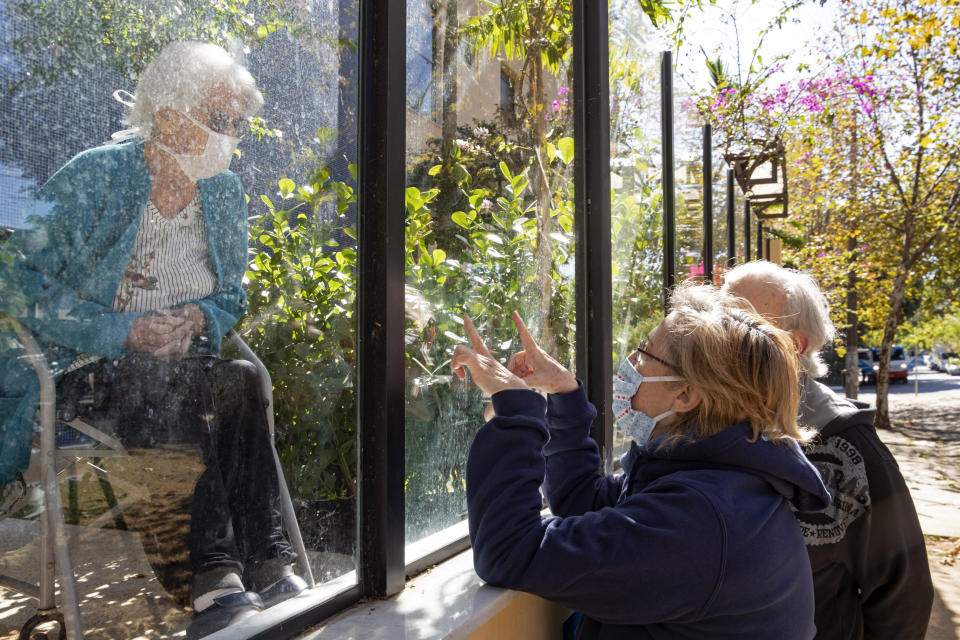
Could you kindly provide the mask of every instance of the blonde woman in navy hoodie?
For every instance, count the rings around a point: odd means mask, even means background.
[[[473,348],[457,347],[451,365],[461,378],[468,369],[475,384],[493,397],[489,420],[477,434],[468,458],[467,483],[470,531],[476,571],[486,582],[539,595],[584,613],[577,638],[680,639],[684,638],[809,640],[815,634],[811,567],[791,509],[819,510],[830,500],[817,472],[796,444],[805,434],[797,428],[798,359],[791,337],[710,286],[683,286],[674,291],[668,316],[622,364],[615,379],[613,408],[618,424],[633,440],[617,476],[602,476],[598,447],[588,434],[596,413],[578,380],[536,345],[517,314],[513,315],[525,351],[513,355],[506,368],[492,357],[468,317],[464,322]],[[553,515],[541,516],[541,483]]]

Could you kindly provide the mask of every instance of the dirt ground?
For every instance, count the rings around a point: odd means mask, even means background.
[[[188,605],[190,578],[186,540],[193,486],[203,467],[198,454],[188,451],[155,449],[148,451],[130,449],[131,456],[100,460],[99,465],[107,472],[119,508],[111,511],[102,485],[89,465],[80,465],[75,472],[65,468],[60,483],[71,556],[74,565],[85,640],[154,639],[181,637],[191,615]],[[36,519],[11,518],[0,522],[0,573],[36,584],[39,561],[39,524]],[[35,609],[35,601],[0,587],[0,640],[12,640]],[[67,475],[77,474],[75,507],[71,507],[70,488]]]
[[[70,550],[75,575],[85,640],[160,640],[183,637],[193,614],[189,604],[191,575],[186,541],[189,530],[193,488],[203,468],[198,452],[172,448],[143,450],[130,448],[128,456],[99,460],[98,465],[107,473],[118,507],[112,510],[92,466],[81,464],[75,471],[65,467],[61,475],[60,488]],[[39,566],[39,520],[21,513],[0,522],[0,574],[36,584]],[[0,586],[0,640],[15,640],[23,624],[36,612],[36,601]],[[325,545],[329,531],[320,528],[308,540],[308,558],[318,581],[328,580],[354,569],[352,556],[314,550]],[[68,478],[71,474],[78,478],[73,506]]]
[[[957,640],[960,636],[960,575],[960,566],[957,561],[960,554],[960,538],[928,535],[927,546],[932,576],[936,592],[935,600],[926,640]]]

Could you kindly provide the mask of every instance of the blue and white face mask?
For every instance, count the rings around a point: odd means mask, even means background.
[[[625,436],[632,438],[639,444],[643,444],[648,440],[656,425],[659,421],[675,413],[672,409],[653,417],[632,408],[632,399],[643,381],[652,382],[683,381],[684,377],[676,376],[658,376],[644,377],[627,357],[621,363],[613,383],[613,398],[612,407],[615,419]]]

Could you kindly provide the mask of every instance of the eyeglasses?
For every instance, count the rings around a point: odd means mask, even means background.
[[[209,128],[218,133],[241,137],[249,131],[249,120],[245,117],[234,118],[221,111],[209,111]]]
[[[647,340],[642,340],[636,350],[642,355],[660,363],[678,372],[680,371],[680,368],[659,357],[654,355],[647,350],[649,345]]]

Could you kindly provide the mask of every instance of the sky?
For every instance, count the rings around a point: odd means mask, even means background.
[[[735,74],[737,62],[737,34],[739,34],[739,56],[741,72],[747,74],[754,49],[760,41],[760,34],[776,17],[782,5],[781,0],[716,0],[716,6],[705,6],[702,12],[694,11],[688,16],[684,28],[684,44],[676,54],[678,83],[683,82],[699,89],[708,86],[709,81],[702,49],[714,60],[719,54],[731,75]],[[823,67],[812,47],[816,37],[831,29],[837,17],[836,2],[828,0],[824,8],[812,0],[805,5],[791,12],[790,17],[784,24],[767,35],[759,52],[766,67],[777,55],[788,55],[777,83],[798,77],[797,66],[806,62],[815,72]]]

